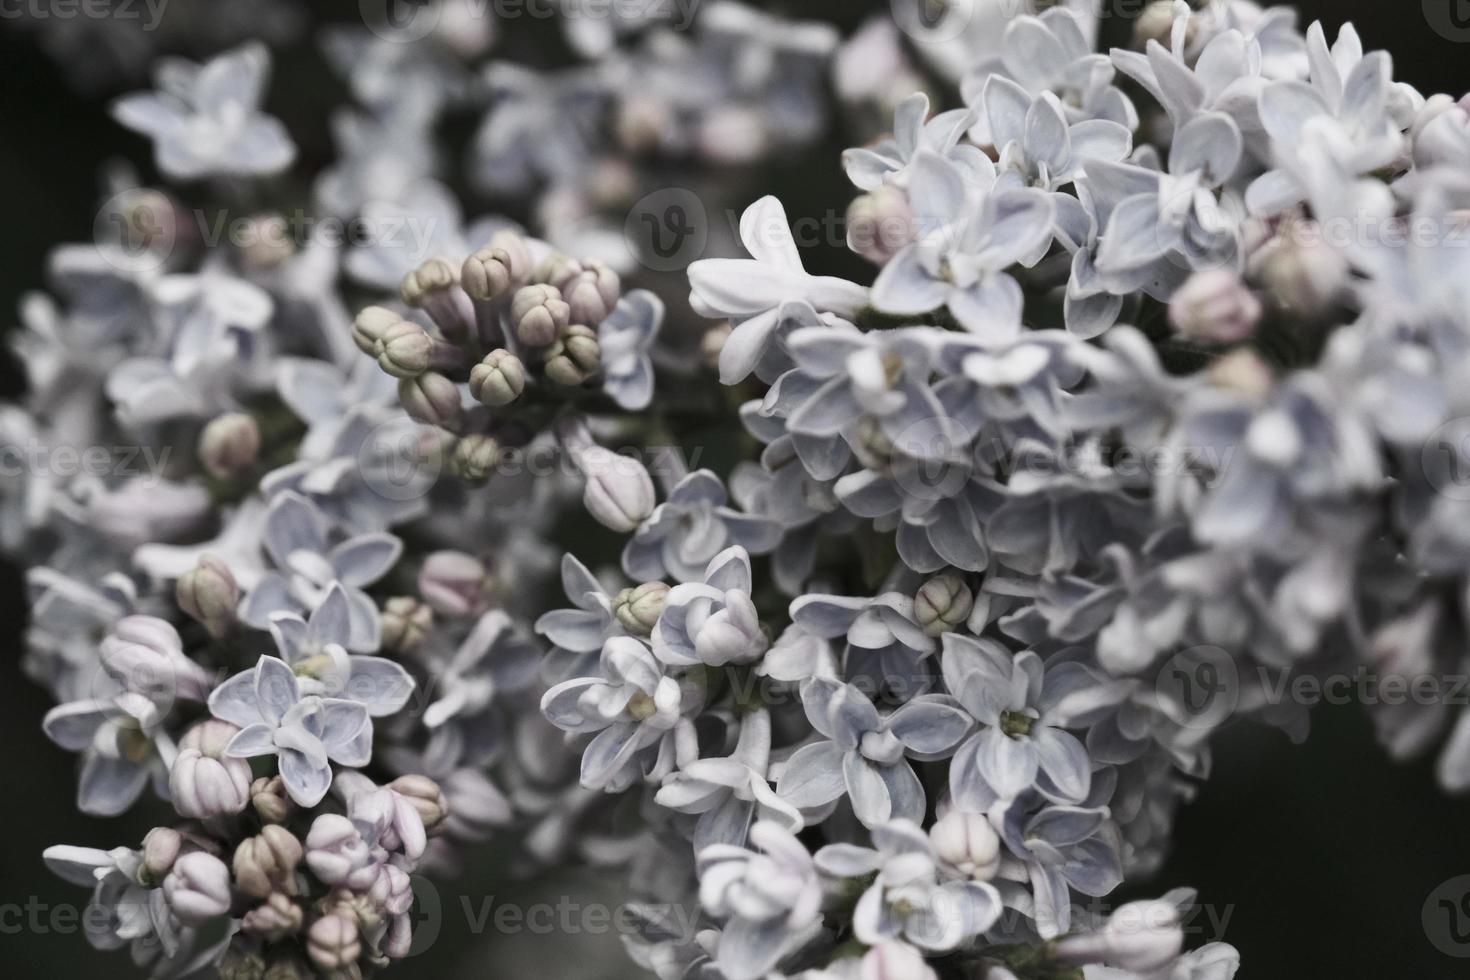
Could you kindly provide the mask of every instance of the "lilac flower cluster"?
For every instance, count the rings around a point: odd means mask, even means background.
[[[104,818],[160,797],[173,808],[136,849],[49,848],[50,867],[93,892],[95,946],[122,948],[154,976],[359,977],[411,952],[412,872],[453,873],[465,849],[506,830],[517,871],[576,862],[628,880],[643,919],[625,943],[634,962],[666,980],[918,980],[959,973],[994,980],[1231,980],[1240,957],[1223,942],[1183,949],[1191,890],[1110,908],[1116,889],[1156,870],[1218,730],[1245,717],[1306,736],[1306,707],[1272,698],[1264,670],[1300,677],[1360,664],[1410,683],[1465,670],[1467,415],[1458,371],[1467,349],[1470,106],[1394,82],[1390,56],[1243,0],[1150,4],[1128,49],[1097,52],[1090,4],[973,4],[966,24],[933,23],[902,2],[849,38],[729,1],[700,5],[693,23],[562,10],[576,65],[546,70],[493,57],[503,28],[472,3],[440,0],[406,23],[325,29],[321,47],[354,99],[331,121],[340,156],[309,179],[312,214],[378,229],[367,242],[276,236],[286,216],[250,205],[249,241],[204,240],[181,195],[115,176],[99,242],[55,250],[51,293],[27,298],[16,348],[31,374],[27,405],[0,413],[6,447],[93,447],[104,466],[36,466],[4,478],[0,541],[31,566],[27,671],[56,698],[45,732],[80,759],[78,808]],[[148,137],[170,181],[206,180],[226,211],[282,192],[266,181],[304,168],[287,127],[263,109],[273,53],[255,42],[201,64],[158,60],[155,91],[118,100],[116,121]],[[621,217],[677,174],[711,213],[740,195],[751,164],[807,147],[839,116],[875,139],[840,160],[856,191],[845,225],[849,250],[876,266],[869,284],[816,273],[775,196],[749,203],[730,243],[712,237],[671,291],[666,268],[639,268]],[[1396,758],[1436,750],[1447,790],[1470,788],[1470,716],[1420,701],[1371,706]],[[525,209],[531,228],[497,216],[467,223],[454,185]],[[443,122],[475,119],[463,175],[448,167]],[[658,909],[696,911],[694,933],[674,933]]]

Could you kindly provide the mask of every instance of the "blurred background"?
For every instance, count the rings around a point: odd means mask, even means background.
[[[1390,980],[1449,980],[1470,975],[1470,959],[1456,959],[1430,942],[1423,921],[1426,903],[1441,883],[1470,873],[1470,800],[1447,798],[1436,789],[1430,765],[1394,766],[1383,756],[1360,706],[1317,708],[1310,741],[1294,747],[1278,732],[1238,725],[1218,741],[1214,775],[1178,820],[1175,852],[1156,880],[1133,887],[1153,895],[1182,884],[1197,887],[1209,914],[1196,920],[1191,944],[1224,939],[1242,950],[1242,979],[1386,978]],[[39,857],[45,847],[58,842],[103,847],[139,840],[152,824],[146,805],[112,822],[83,817],[74,809],[74,759],[41,736],[40,721],[50,704],[18,670],[25,616],[19,568],[0,564],[0,622],[6,641],[0,657],[0,734],[5,758],[0,806],[0,975],[13,978],[130,975],[125,955],[93,952],[78,932],[83,892],[49,875]],[[101,164],[122,157],[149,174],[149,148],[106,116],[108,98],[142,83],[87,88],[70,83],[20,17],[37,0],[0,0],[0,326],[10,330],[22,294],[43,286],[47,248],[91,237]],[[438,885],[437,937],[425,951],[392,970],[401,980],[537,973],[562,980],[636,975],[609,937],[507,934],[477,919],[501,902],[597,901],[577,872],[531,883],[504,881],[493,845],[480,851],[460,881]],[[1344,20],[1353,20],[1368,48],[1385,48],[1394,54],[1396,77],[1429,92],[1464,93],[1470,52],[1470,4],[1459,0],[1312,0],[1298,4],[1304,25],[1320,17],[1331,38]],[[315,169],[331,157],[325,111],[341,99],[340,84],[322,68],[307,39],[279,51],[270,110],[286,120],[302,149],[302,164]],[[851,192],[839,169],[839,153],[849,142],[836,126],[824,145],[779,166],[761,186],[784,200],[793,218],[845,208]],[[770,6],[793,16],[830,20],[847,32],[882,6],[881,0],[795,0]],[[1139,1],[1112,0],[1120,13],[1105,20],[1105,43],[1125,44]],[[197,23],[171,40],[182,53],[207,54],[213,25]],[[22,389],[22,372],[8,357],[0,365],[0,396],[13,399]],[[356,3],[311,3],[319,22],[356,17]],[[813,271],[829,271],[840,258],[809,255]],[[255,16],[257,0],[239,0],[240,15]],[[187,14],[191,0],[168,0]],[[1448,950],[1470,956],[1470,943]]]

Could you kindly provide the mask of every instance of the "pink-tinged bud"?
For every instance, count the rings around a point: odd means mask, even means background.
[[[401,852],[411,860],[415,861],[422,856],[427,843],[426,830],[415,806],[390,788],[382,787],[353,796],[348,807],[349,816],[356,826],[374,828],[368,837],[390,852]]]
[[[251,785],[250,790],[251,804],[257,814],[264,823],[277,824],[286,822],[296,809],[296,805],[290,797],[280,776],[257,778]]]
[[[246,913],[242,920],[242,931],[272,943],[300,932],[304,919],[303,909],[284,893],[273,893],[259,906]]]
[[[1280,307],[1299,314],[1318,315],[1325,313],[1347,288],[1350,268],[1342,251],[1321,240],[1321,229],[1315,222],[1302,221],[1288,224],[1277,241],[1266,245],[1252,262],[1267,293]]]
[[[967,620],[974,603],[974,595],[961,574],[953,570],[949,570],[926,581],[916,593],[914,611],[916,620],[927,635],[936,636],[956,630]]]
[[[426,560],[417,579],[421,596],[436,612],[453,617],[476,617],[488,608],[491,582],[484,565],[471,555],[453,551],[442,551],[431,554]]]
[[[1254,351],[1248,348],[1239,348],[1220,358],[1211,365],[1208,371],[1208,379],[1214,386],[1240,392],[1258,400],[1264,399],[1274,387],[1275,379],[1271,367]]]
[[[307,952],[312,962],[321,970],[330,972],[346,970],[353,966],[362,953],[359,931],[355,922],[336,914],[330,914],[319,919],[310,927],[307,937]]]
[[[1179,907],[1167,900],[1149,900],[1129,903],[1116,909],[1100,931],[1062,938],[1055,946],[1058,959],[1071,963],[1099,963],[1135,974],[1152,975],[1172,963],[1180,954],[1184,942]]]
[[[142,850],[143,859],[142,868],[143,884],[150,885],[160,883],[171,870],[178,857],[183,853],[185,839],[181,833],[170,828],[158,827],[150,831],[144,838]]]
[[[251,797],[251,772],[247,760],[224,756],[225,747],[239,730],[233,725],[219,720],[208,720],[198,724],[183,737],[169,776],[170,795],[175,808],[181,815],[198,819],[236,814],[244,810]]]
[[[878,944],[863,955],[859,970],[859,980],[935,980],[936,974],[916,948],[899,941],[891,941]]]
[[[504,231],[495,233],[489,244],[475,252],[465,260],[461,270],[461,282],[466,293],[475,300],[490,301],[529,284],[534,269],[530,250],[523,238],[513,232]]]
[[[240,476],[248,472],[256,465],[261,447],[261,435],[255,419],[247,413],[230,413],[213,418],[202,431],[197,448],[197,455],[203,468],[216,479],[225,480]]]
[[[431,294],[451,289],[458,285],[458,271],[443,259],[433,258],[423,263],[405,276],[400,287],[400,294],[405,304],[416,308],[423,307]]]
[[[399,777],[388,785],[415,809],[427,833],[433,835],[449,814],[449,805],[444,793],[438,783],[426,776],[414,774]]]
[[[556,287],[545,284],[537,284],[522,288],[516,294],[512,304],[510,317],[517,339],[526,346],[536,348],[545,347],[553,343],[561,332],[570,324],[570,307]]]
[[[1262,317],[1262,305],[1236,272],[1222,267],[1195,273],[1174,295],[1169,306],[1169,321],[1181,335],[1192,340],[1224,344],[1237,343],[1247,339],[1254,333]]]
[[[390,598],[384,606],[381,633],[383,647],[388,650],[406,653],[417,651],[433,628],[433,610],[427,605],[412,597],[401,596]]]
[[[317,879],[330,886],[345,885],[352,888],[368,887],[377,873],[369,845],[365,842],[352,822],[347,817],[335,814],[324,814],[317,817],[308,833],[305,843],[305,862]]]
[[[247,894],[264,899],[276,891],[292,897],[297,893],[295,872],[304,855],[303,847],[293,833],[278,825],[266,825],[257,836],[244,839],[236,849],[232,863],[236,885]]]
[[[215,555],[205,554],[192,569],[184,574],[176,583],[175,595],[180,608],[189,616],[206,627],[211,634],[218,637],[225,635],[237,622],[236,610],[242,593],[229,567]]]
[[[499,349],[492,352],[471,369],[469,383],[471,393],[481,403],[490,407],[502,407],[509,404],[519,397],[524,390],[526,381],[525,367],[521,360],[507,350]]]
[[[186,925],[201,925],[228,912],[231,906],[230,873],[223,861],[211,854],[201,851],[195,851],[180,856],[163,883],[164,896],[171,910]]]
[[[412,379],[428,370],[431,364],[434,339],[419,325],[409,321],[399,320],[384,331],[378,339],[375,352],[379,365],[387,374],[400,379]]]
[[[847,214],[847,243],[852,250],[877,265],[885,265],[901,249],[913,241],[916,233],[915,219],[907,196],[904,191],[890,185],[883,185],[868,193],[857,197],[849,207]]]
[[[416,377],[400,381],[398,391],[400,403],[408,415],[416,421],[450,431],[457,430],[462,419],[462,405],[460,391],[453,381],[443,375],[435,373],[425,373]]]
[[[379,345],[389,329],[404,321],[398,313],[379,306],[370,306],[361,311],[353,321],[352,336],[355,344],[363,353],[376,358],[379,352]]]
[[[601,370],[601,349],[597,334],[590,328],[580,323],[575,323],[567,327],[553,344],[545,351],[544,370],[547,378],[555,383],[566,386],[581,385]]]
[[[604,263],[596,260],[577,261],[564,260],[543,271],[543,280],[558,289],[569,306],[571,321],[575,323],[594,325],[600,324],[617,304],[621,294],[621,282],[619,276]]]
[[[938,859],[959,873],[975,880],[989,881],[998,873],[1001,856],[1001,844],[997,834],[985,816],[951,810],[930,829],[929,835]]]
[[[656,501],[654,486],[646,468],[636,460],[595,445],[585,449],[577,455],[575,462],[585,477],[584,504],[589,513],[600,523],[611,530],[622,533],[632,532],[652,514]]]

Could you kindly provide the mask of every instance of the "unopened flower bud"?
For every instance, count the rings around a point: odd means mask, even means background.
[[[200,925],[228,912],[231,904],[230,872],[222,860],[204,851],[193,851],[179,857],[162,884],[164,895],[171,910],[185,925]]]
[[[490,353],[478,364],[471,369],[469,383],[471,393],[481,403],[491,407],[501,407],[509,404],[521,395],[525,387],[526,378],[524,365],[518,357],[503,348]]]
[[[887,941],[874,946],[863,956],[859,969],[859,980],[935,980],[936,974],[916,947],[900,941]]]
[[[639,154],[653,151],[658,148],[665,134],[671,132],[673,128],[669,107],[665,100],[632,92],[623,98],[618,108],[615,127],[619,143],[629,154]]]
[[[312,962],[323,971],[335,971],[346,970],[354,964],[362,953],[358,927],[355,922],[336,914],[330,914],[318,919],[310,928],[307,935],[307,952]]]
[[[395,378],[406,379],[417,377],[429,369],[433,347],[433,339],[424,328],[407,320],[400,320],[383,331],[377,342],[375,354],[382,370]]]
[[[1348,263],[1342,251],[1321,240],[1321,232],[1315,222],[1295,222],[1288,225],[1277,242],[1264,248],[1258,264],[1260,279],[1269,295],[1280,307],[1299,314],[1318,315],[1324,313],[1346,288],[1349,278]]]
[[[567,327],[545,353],[545,372],[547,377],[555,383],[568,386],[574,386],[582,384],[601,369],[601,350],[597,335],[591,328],[579,323]]]
[[[665,607],[671,587],[661,581],[642,584],[633,588],[625,588],[614,599],[614,613],[618,621],[633,635],[646,636],[650,635]]]
[[[450,458],[450,471],[470,484],[482,484],[488,480],[500,462],[502,455],[499,444],[493,437],[482,434],[473,434],[457,441]]]
[[[389,329],[404,321],[400,315],[383,307],[371,306],[361,311],[354,320],[352,330],[353,341],[363,353],[373,357],[378,357],[379,344]]]
[[[277,214],[265,214],[251,217],[247,221],[247,231],[239,246],[241,262],[248,269],[254,271],[267,271],[279,267],[296,253],[296,244],[292,237],[290,228],[284,216]]]
[[[384,607],[381,619],[381,638],[384,649],[405,653],[412,652],[420,647],[433,627],[433,610],[427,605],[412,597],[401,596],[390,598]]]
[[[569,264],[557,270],[547,281],[561,292],[570,309],[571,320],[575,323],[599,325],[616,305],[621,294],[621,281],[617,274],[603,263],[595,259]]]
[[[1070,963],[1099,963],[1135,974],[1151,975],[1173,962],[1182,951],[1183,939],[1179,908],[1168,900],[1144,900],[1125,904],[1114,911],[1100,931],[1063,938],[1056,943],[1057,958]]]
[[[414,861],[423,855],[426,844],[426,830],[415,806],[388,787],[378,787],[352,796],[348,808],[348,814],[355,826],[373,828],[368,837],[379,846],[391,852],[401,852]]]
[[[637,460],[594,445],[581,452],[575,460],[586,481],[583,500],[587,510],[602,525],[616,532],[627,533],[636,529],[653,511],[656,501],[652,480],[646,468]]]
[[[433,258],[423,263],[404,277],[400,287],[401,298],[407,305],[417,308],[423,307],[430,294],[453,288],[458,284],[458,271],[443,259]]]
[[[1145,50],[1149,40],[1157,41],[1166,47],[1170,46],[1174,17],[1174,5],[1172,0],[1155,0],[1140,12],[1133,25],[1133,47],[1138,50]],[[1186,47],[1192,44],[1197,34],[1197,27],[1191,14],[1186,36]]]
[[[400,402],[406,413],[416,421],[451,431],[458,429],[462,416],[462,403],[458,386],[446,376],[428,371],[416,377],[399,381],[398,393]]]
[[[545,347],[553,343],[557,337],[570,323],[570,307],[556,288],[545,283],[523,287],[516,294],[511,306],[511,320],[518,340],[529,347]]]
[[[312,872],[320,881],[330,886],[345,884],[349,887],[368,887],[375,875],[375,867],[370,849],[351,820],[338,814],[324,814],[317,817],[307,835],[305,842],[305,862]]]
[[[484,565],[473,556],[457,551],[440,551],[429,555],[419,573],[418,584],[420,595],[436,612],[453,617],[477,616],[487,608],[491,582]]]
[[[938,859],[961,874],[976,880],[990,880],[998,873],[1001,857],[1001,847],[998,835],[984,815],[966,813],[952,809],[930,829],[929,835]]]
[[[175,595],[181,609],[217,637],[225,635],[237,622],[236,614],[241,592],[234,576],[229,567],[214,555],[204,554],[193,568],[180,577],[176,584]]]
[[[218,479],[225,480],[242,475],[254,467],[258,459],[261,446],[261,435],[255,419],[250,414],[235,412],[219,416],[211,420],[203,429],[198,442],[197,453],[200,463],[208,473]]]
[[[248,934],[272,943],[300,932],[305,917],[302,908],[286,894],[278,892],[269,895],[265,902],[245,914],[242,920],[242,930]]]
[[[207,695],[209,680],[203,669],[183,654],[181,638],[172,625],[157,617],[134,615],[119,620],[101,643],[98,650],[104,670],[129,692],[143,694],[161,703],[177,695],[201,700]]]
[[[1274,387],[1274,377],[1271,367],[1251,348],[1240,348],[1234,350],[1212,363],[1208,371],[1208,376],[1211,383],[1218,387],[1238,391],[1257,399],[1264,399]]]
[[[449,805],[444,793],[438,783],[426,776],[414,774],[399,777],[388,785],[416,810],[426,831],[432,836],[442,824],[449,812]]]
[[[886,184],[856,198],[849,207],[847,214],[848,232],[847,238],[849,247],[855,252],[877,265],[884,265],[901,249],[910,243],[915,235],[915,220],[907,195],[897,187]]]
[[[250,786],[251,805],[263,822],[273,824],[283,823],[290,818],[296,807],[285,788],[283,779],[279,776],[257,778]]]
[[[172,869],[173,865],[183,851],[185,840],[182,834],[170,828],[160,827],[153,829],[145,836],[142,849],[143,861],[141,869],[145,885],[154,885],[160,883]]]
[[[711,371],[718,371],[720,358],[726,342],[733,332],[733,328],[730,323],[726,322],[708,329],[701,338],[701,359],[704,365]]]
[[[476,251],[465,260],[461,270],[461,283],[466,293],[475,300],[488,301],[499,297],[530,282],[533,260],[524,239],[513,232],[503,231],[495,234],[488,245]]]
[[[1221,267],[1196,273],[1179,288],[1169,304],[1169,321],[1181,335],[1190,339],[1215,343],[1236,343],[1251,337],[1262,318],[1262,304],[1233,269]]]
[[[175,808],[181,815],[198,819],[240,813],[250,800],[251,772],[247,760],[225,756],[225,748],[239,729],[226,722],[212,719],[196,724],[180,741],[179,750],[169,774],[170,794]]]
[[[291,896],[297,893],[295,871],[303,857],[303,846],[291,832],[278,825],[266,825],[257,836],[244,839],[236,849],[233,859],[233,868],[236,885],[244,892],[258,898],[265,898],[277,891]]]
[[[915,596],[914,614],[917,621],[927,635],[936,636],[958,629],[966,620],[974,604],[974,596],[961,574],[952,569],[931,578],[922,585]]]

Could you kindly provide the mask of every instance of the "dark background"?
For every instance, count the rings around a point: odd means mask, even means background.
[[[1278,732],[1248,726],[1232,728],[1219,741],[1214,775],[1179,817],[1174,853],[1157,879],[1142,886],[1150,895],[1185,883],[1199,889],[1202,902],[1230,918],[1222,938],[1242,951],[1242,978],[1273,980],[1359,979],[1442,980],[1470,975],[1470,960],[1450,958],[1429,943],[1420,920],[1425,901],[1441,882],[1470,872],[1470,802],[1439,793],[1429,763],[1395,767],[1383,757],[1361,707],[1318,708],[1308,744],[1295,748]],[[5,760],[0,782],[0,977],[127,975],[126,955],[96,953],[52,911],[82,906],[84,894],[47,874],[39,853],[54,842],[106,847],[139,841],[150,825],[143,808],[113,822],[83,817],[74,809],[74,757],[48,743],[39,729],[49,698],[19,673],[24,615],[18,570],[0,564],[0,629],[8,641],[0,655],[0,745]],[[109,121],[104,100],[74,96],[53,63],[0,22],[0,325],[10,328],[22,293],[42,286],[45,251],[59,242],[86,240],[91,234],[100,161],[121,154],[147,169],[147,146]],[[1411,0],[1314,0],[1299,4],[1303,24],[1321,16],[1331,37],[1344,19],[1354,21],[1368,48],[1386,48],[1395,55],[1396,77],[1429,92],[1463,93],[1469,29],[1456,42],[1433,29],[1421,6]],[[784,166],[772,177],[793,217],[844,207],[850,193],[836,163],[845,140],[835,133],[826,152],[808,153],[809,167]],[[455,894],[446,889],[442,936],[429,952],[393,969],[393,977],[486,976],[477,946],[492,940],[468,936]],[[329,150],[321,111],[338,97],[331,86],[281,84],[278,77],[271,107],[287,117],[308,161]],[[806,0],[785,5],[800,15],[829,18],[849,28],[878,4]],[[465,893],[480,897],[497,889],[493,848],[478,856]],[[575,971],[588,977],[626,975],[623,963],[607,960]],[[556,951],[554,938],[527,949],[546,976],[569,977],[532,950]],[[12,398],[20,382],[14,364],[0,366],[0,394]],[[1105,26],[1116,44],[1129,27],[1119,16]],[[353,13],[355,3],[322,4],[339,19]],[[1442,9],[1458,0],[1428,0],[1424,7]],[[544,894],[557,894],[557,882],[539,883]]]

